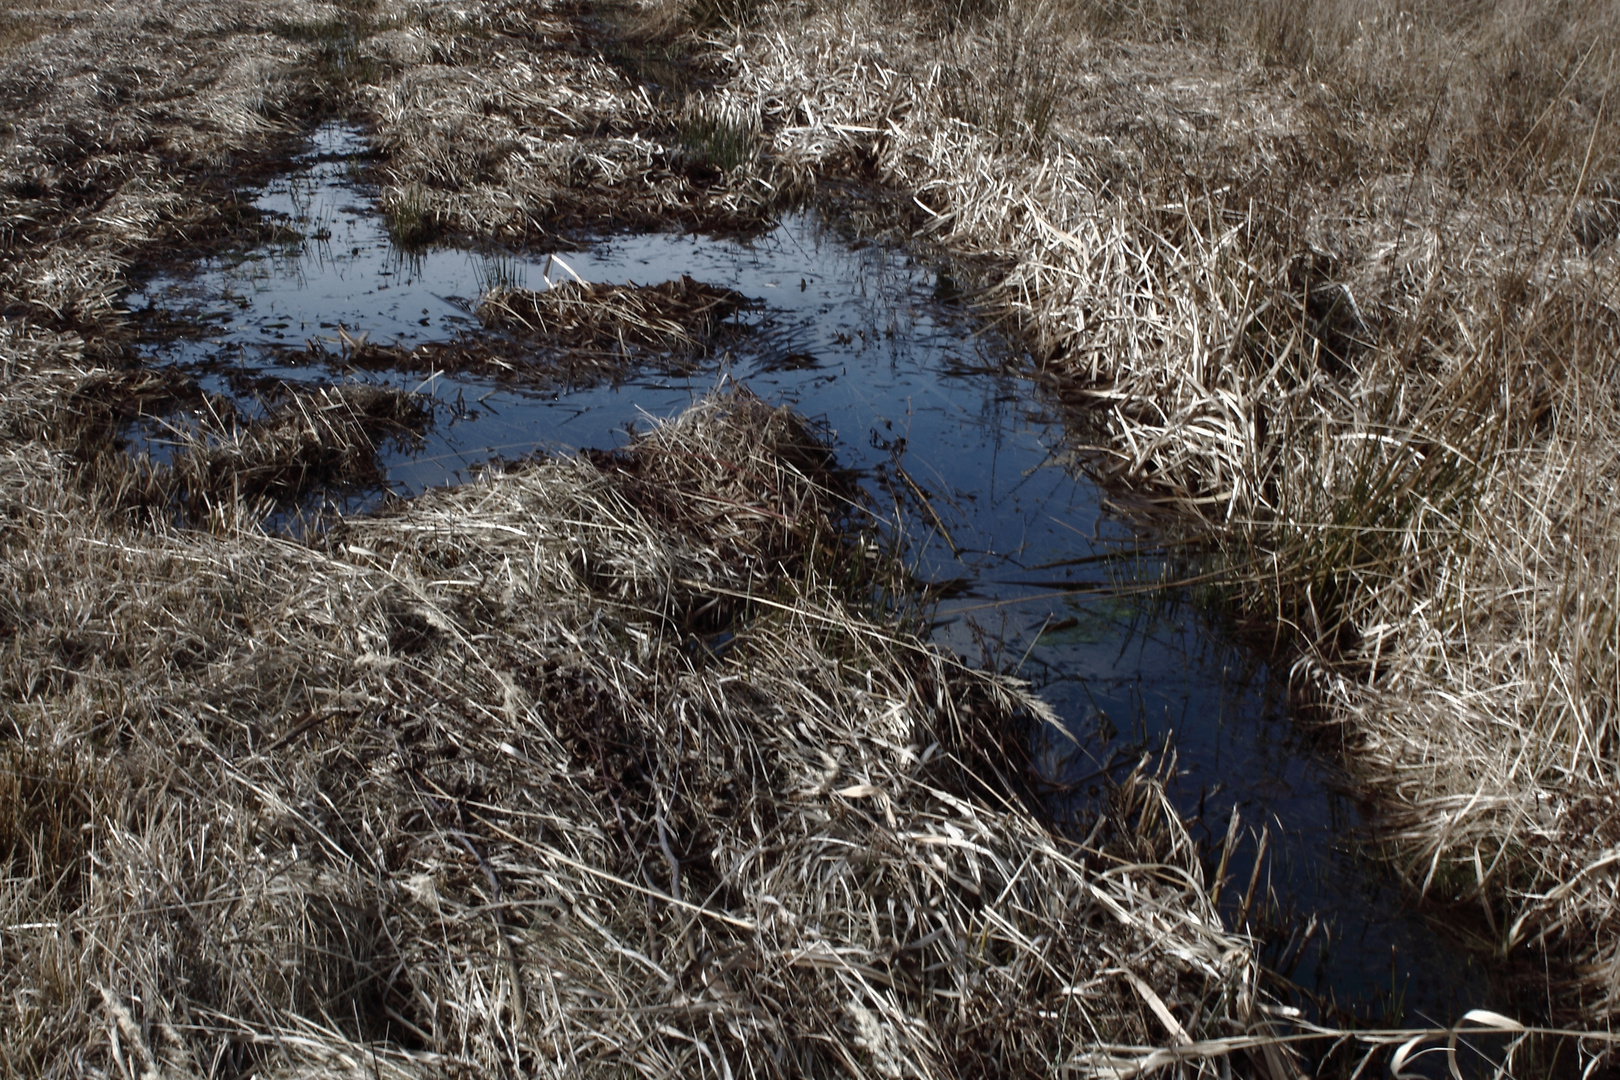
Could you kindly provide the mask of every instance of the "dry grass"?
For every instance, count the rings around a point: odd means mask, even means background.
[[[440,229],[506,239],[530,239],[587,229],[695,227],[745,229],[758,227],[775,192],[751,169],[726,170],[738,152],[725,131],[680,113],[680,103],[657,99],[601,54],[601,33],[564,6],[491,1],[451,8],[415,0],[376,5],[362,50],[378,64],[379,76],[356,99],[387,156],[383,171],[385,205]]]
[[[733,290],[712,286],[684,277],[657,285],[622,285],[576,281],[555,282],[540,292],[499,284],[485,292],[475,312],[489,332],[466,333],[448,342],[429,342],[409,349],[342,335],[336,351],[316,340],[303,352],[304,358],[338,371],[470,372],[529,388],[578,389],[604,383],[617,383],[648,371],[688,375],[729,344],[746,336],[752,328],[734,317],[751,302]]]
[[[294,508],[311,495],[383,486],[385,475],[378,451],[387,444],[416,445],[433,416],[426,402],[400,390],[359,384],[303,390],[283,386],[262,416],[245,418],[216,401],[206,399],[193,424],[167,422],[157,442],[170,443],[161,465],[144,456],[126,465],[119,476],[99,475],[97,479],[121,505],[159,514],[175,514],[192,525],[228,530],[264,520],[273,511]]]
[[[738,391],[710,398],[607,457],[542,462],[343,523],[315,548],[228,526],[208,534],[131,521],[83,458],[15,436],[0,464],[4,725],[0,793],[0,983],[11,1008],[0,1059],[8,1073],[126,1072],[406,1075],[553,1073],[938,1076],[1019,1075],[1105,1062],[1104,1046],[1250,1033],[1259,1021],[1250,950],[1220,928],[1192,847],[1153,776],[1133,777],[1085,847],[1053,839],[998,778],[1006,742],[1046,713],[1016,685],[958,667],[862,605],[887,563],[848,527],[830,453],[797,418]],[[0,408],[14,436],[51,417],[69,427],[83,394],[48,394],[56,364],[83,362],[73,339],[6,325],[3,348],[10,375]],[[80,369],[81,386],[112,376]]]
[[[945,8],[852,1],[761,10],[715,54],[734,74],[714,94],[761,129],[776,183],[834,173],[872,176],[914,197],[926,233],[986,269],[988,303],[1095,407],[1100,471],[1178,509],[1218,543],[1242,604],[1257,623],[1281,626],[1299,677],[1344,725],[1349,762],[1384,807],[1384,839],[1416,889],[1483,908],[1500,951],[1545,944],[1566,968],[1561,1007],[1604,1019],[1620,1006],[1614,788],[1620,772],[1620,535],[1615,519],[1620,440],[1612,60],[1620,37],[1616,4],[1411,4],[1334,0],[1303,4],[1118,5],[1034,0]]]
[[[262,414],[245,417],[230,400],[201,392],[192,380],[170,369],[88,369],[78,360],[8,370],[12,396],[4,430],[8,442],[43,446],[73,462],[81,487],[142,520],[171,521],[227,532],[260,523],[273,512],[297,509],[309,496],[381,486],[385,478],[378,451],[389,444],[416,444],[434,417],[424,398],[397,390],[358,383],[305,389],[283,384],[261,395]],[[25,342],[38,341],[24,326],[7,334]]]
[[[724,112],[668,113],[669,148],[634,161],[697,162],[700,173],[625,172],[623,188],[538,201],[563,174],[542,163],[643,154],[621,76],[562,48],[578,27],[539,9],[152,3],[97,8],[65,34],[41,35],[1,62],[6,315],[0,317],[0,859],[0,1072],[22,1075],[483,1075],[496,1073],[967,1076],[1134,1069],[1125,1050],[1266,1031],[1250,943],[1222,928],[1193,848],[1153,775],[1132,777],[1084,846],[1056,839],[1022,806],[1008,754],[1047,713],[1025,690],[934,653],[873,599],[905,590],[890,561],[858,527],[827,447],[798,419],[739,392],[711,398],[611,455],[541,462],[337,524],[314,544],[272,537],[255,524],[276,503],[372,474],[376,441],[419,421],[409,400],[345,387],[287,395],[255,421],[228,413],[184,378],[105,363],[124,347],[115,301],[125,264],[161,247],[213,241],[250,223],[228,190],[300,119],[332,107],[375,107],[408,210],[394,213],[404,240],[452,228],[511,234],[514,204],[526,215],[713,213],[761,186],[731,154]],[[606,296],[581,334],[620,351],[704,348],[735,297],[684,282]],[[618,134],[555,122],[551,96],[565,91],[599,97]],[[120,444],[131,424],[161,419],[179,444],[165,461],[130,460]],[[520,115],[525,148],[476,175],[463,157]],[[574,325],[569,288],[507,309]],[[1278,1051],[1213,1044],[1187,1058],[1234,1055],[1280,1077]],[[499,72],[519,112],[489,111],[475,94]]]
[[[223,6],[157,1],[50,12],[51,31],[0,55],[0,309],[13,316],[28,315],[100,335],[117,324],[114,306],[124,267],[135,254],[154,245],[193,242],[240,230],[244,222],[233,191],[220,177],[243,166],[245,155],[265,153],[315,91],[293,45],[264,31],[276,19],[306,15],[322,6],[293,1]]]
[[[86,0],[35,0],[25,5],[11,4],[6,11],[0,13],[0,55],[70,26],[74,15],[91,6]]]
[[[349,109],[377,124],[385,202],[400,240],[425,243],[448,230],[508,239],[603,225],[750,224],[782,194],[830,174],[874,175],[915,196],[938,240],[1001,270],[996,303],[1105,409],[1117,472],[1206,521],[1239,567],[1266,566],[1265,615],[1298,628],[1306,672],[1349,720],[1361,769],[1394,810],[1391,837],[1426,885],[1466,895],[1471,867],[1505,942],[1567,932],[1570,954],[1604,960],[1609,916],[1614,634],[1609,272],[1613,249],[1605,51],[1558,66],[1562,26],[1482,4],[1472,22],[1338,5],[1159,8],[1035,5],[706,7],[712,90],[670,101],[602,61],[576,12],[536,4],[136,2],[78,11],[0,52],[0,395],[1,672],[0,999],[9,1002],[0,1062],[13,1073],[628,1073],[1127,1074],[1238,1053],[1270,1077],[1292,1071],[1268,1035],[1247,943],[1223,931],[1190,844],[1152,776],[1132,779],[1086,846],[1056,842],[1019,804],[998,768],[1042,709],[1015,686],[958,668],[871,608],[883,560],[853,536],[825,452],[796,419],[741,396],[711,400],[607,459],[547,462],[348,523],[320,549],[253,530],[265,501],[365,466],[371,411],[305,401],[270,425],[202,424],[171,467],[143,465],[165,499],[194,490],[211,534],[132,514],[115,441],[129,419],[198,402],[194,389],[102,366],[122,348],[115,300],[130,260],[242,230],[232,186],[312,114]],[[1484,59],[1468,78],[1420,79],[1434,56]],[[1593,968],[1587,1011],[1607,1013],[1617,980]],[[1569,40],[1605,42],[1602,4]]]
[[[124,268],[142,253],[251,233],[254,217],[237,202],[238,183],[315,115],[341,109],[373,124],[386,158],[379,181],[394,233],[407,246],[430,242],[447,231],[510,239],[588,228],[682,223],[757,224],[770,191],[745,169],[732,176],[696,159],[681,136],[693,121],[653,101],[616,68],[589,53],[582,19],[535,5],[480,3],[452,9],[427,4],[276,0],[230,5],[183,0],[142,0],[111,7],[60,4],[11,10],[0,66],[0,310],[86,331],[97,349],[117,325],[116,302]]]
[[[645,286],[565,281],[541,291],[499,287],[484,296],[477,311],[484,324],[516,329],[568,347],[630,354],[643,351],[705,353],[726,320],[745,306],[747,299],[733,290],[713,287],[686,276],[657,285]]]

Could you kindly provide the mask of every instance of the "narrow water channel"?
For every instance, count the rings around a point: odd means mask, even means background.
[[[1444,1025],[1472,1007],[1503,1007],[1488,970],[1408,907],[1386,877],[1355,854],[1351,839],[1363,820],[1290,719],[1279,682],[1177,589],[1099,591],[1092,586],[1157,582],[1167,563],[1151,551],[1120,559],[1144,540],[1103,508],[1103,497],[1068,458],[1062,421],[1043,412],[1037,387],[1006,373],[1007,347],[949,301],[948,279],[899,250],[846,238],[812,214],[788,218],[766,235],[747,241],[674,234],[606,236],[583,250],[510,255],[445,248],[408,255],[395,248],[353,162],[367,150],[361,134],[336,124],[321,129],[291,171],[259,192],[256,205],[292,229],[285,241],[139,277],[126,300],[137,324],[201,328],[143,345],[147,363],[180,366],[210,390],[240,398],[254,378],[318,384],[357,378],[432,395],[437,420],[421,445],[389,453],[387,487],[399,495],[462,480],[489,459],[617,445],[630,425],[675,413],[725,377],[827,424],[842,464],[861,470],[875,489],[898,491],[909,551],[923,577],[962,585],[938,607],[937,640],[972,661],[996,663],[1034,681],[1076,737],[1036,746],[1034,756],[1059,817],[1149,751],[1173,748],[1179,766],[1173,792],[1209,847],[1218,845],[1233,811],[1272,834],[1259,894],[1273,892],[1301,934],[1314,917],[1317,927],[1290,967],[1296,983],[1372,1020]],[[572,274],[589,281],[652,284],[682,276],[737,290],[759,303],[739,317],[755,329],[690,375],[634,377],[615,384],[543,390],[470,374],[344,373],[308,360],[307,341],[365,341],[408,348],[483,332],[472,308],[494,283],[538,289]],[[386,494],[376,490],[344,493],[351,510]]]

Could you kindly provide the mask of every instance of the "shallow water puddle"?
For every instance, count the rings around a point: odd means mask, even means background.
[[[205,333],[148,346],[150,363],[180,365],[216,393],[241,391],[244,376],[322,385],[344,377],[298,353],[314,338],[336,353],[357,340],[407,349],[484,332],[472,312],[480,294],[496,284],[542,289],[549,279],[651,284],[683,276],[739,291],[761,303],[738,318],[752,329],[692,376],[642,375],[615,384],[536,391],[481,375],[383,371],[351,376],[433,395],[437,420],[422,446],[388,452],[388,486],[400,495],[463,479],[490,458],[617,444],[631,423],[677,412],[724,375],[829,425],[840,461],[898,494],[919,572],[932,580],[962,579],[964,592],[940,604],[938,640],[974,661],[988,654],[1036,682],[1079,739],[1078,748],[1056,738],[1035,754],[1059,814],[1172,735],[1182,773],[1174,793],[1189,814],[1201,813],[1200,840],[1218,846],[1234,806],[1248,825],[1269,827],[1273,839],[1256,895],[1271,891],[1304,922],[1314,912],[1322,923],[1292,970],[1297,983],[1374,1017],[1393,1007],[1412,1021],[1449,1022],[1468,1008],[1498,1004],[1486,972],[1401,903],[1396,891],[1349,852],[1347,837],[1361,822],[1352,802],[1331,792],[1332,772],[1303,746],[1275,681],[1242,650],[1221,641],[1180,592],[1163,590],[1135,598],[1086,593],[1087,582],[1153,581],[1163,562],[1150,553],[1128,562],[1106,557],[1136,542],[1130,531],[1102,510],[1099,491],[1065,465],[1063,426],[1038,412],[1034,386],[998,372],[1004,351],[943,299],[949,283],[895,249],[846,242],[812,216],[790,218],[766,236],[747,242],[672,235],[611,237],[579,252],[515,256],[443,248],[406,256],[391,244],[370,194],[355,182],[352,158],[367,149],[356,132],[332,125],[320,131],[295,173],[270,184],[256,201],[302,237],[141,281],[127,299],[138,319],[203,319]],[[1243,893],[1252,856],[1226,894]],[[381,493],[356,492],[347,503],[361,506]]]

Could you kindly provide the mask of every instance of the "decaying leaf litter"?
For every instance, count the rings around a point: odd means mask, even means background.
[[[690,162],[691,141],[644,154],[631,83],[570,46],[573,24],[528,5],[349,9],[302,4],[157,3],[38,7],[0,55],[6,267],[0,276],[4,511],[5,767],[0,770],[0,976],[9,1006],[0,1056],[8,1072],[126,1074],[576,1072],[921,1075],[1134,1070],[1146,1048],[1267,1030],[1249,943],[1222,927],[1193,846],[1151,773],[1123,785],[1085,846],[1052,837],[1020,802],[1005,756],[1046,710],[1017,685],[942,657],[871,599],[904,586],[869,536],[813,430],[739,389],[718,393],[604,458],[543,460],[338,523],[308,543],[271,535],[259,523],[274,502],[366,465],[379,425],[412,428],[411,402],[340,386],[292,395],[263,418],[198,424],[168,459],[129,461],[117,432],[129,419],[212,407],[205,394],[125,368],[117,294],[131,262],[256,229],[234,189],[320,108],[369,109],[397,175],[400,232],[524,233],[538,221],[597,225],[756,210],[761,181]],[[599,91],[626,125],[535,126],[490,168],[528,184],[502,205],[466,176],[472,139],[459,137],[432,103],[526,64],[545,93]],[[1227,1054],[1281,1076],[1282,1051],[1211,1043],[1176,1060]],[[588,168],[622,185],[607,197],[571,194]],[[558,111],[536,91],[511,107]]]

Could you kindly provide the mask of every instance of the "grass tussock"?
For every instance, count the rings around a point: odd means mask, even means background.
[[[39,363],[10,373],[12,401],[4,417],[4,434],[10,442],[43,446],[62,456],[82,488],[141,520],[172,521],[230,531],[261,521],[275,511],[293,509],[313,494],[381,486],[385,478],[379,451],[391,444],[413,445],[432,422],[432,411],[420,397],[394,389],[355,383],[307,389],[281,385],[262,395],[260,415],[243,415],[227,400],[202,392],[191,379],[170,369],[101,369],[71,360]],[[83,345],[11,325],[0,338],[0,351],[35,349],[48,342],[75,352]]]
[[[432,207],[429,197],[419,184],[409,184],[386,194],[382,204],[388,235],[397,247],[407,252],[419,251],[431,245],[444,231]]]
[[[1106,4],[1011,0],[970,10],[854,1],[810,10],[788,6],[729,41],[733,77],[714,92],[734,114],[757,116],[779,183],[834,173],[871,175],[913,196],[924,232],[986,270],[986,301],[1092,409],[1097,469],[1136,487],[1217,543],[1235,603],[1297,657],[1296,676],[1343,726],[1351,766],[1382,806],[1386,849],[1417,891],[1481,908],[1498,952],[1545,945],[1563,965],[1561,1008],[1607,1018],[1620,1002],[1612,792],[1620,767],[1620,663],[1616,452],[1620,444],[1613,81],[1620,13],[1615,4],[1387,4],[1377,0],[1322,0],[1306,4]]]
[[[624,355],[647,351],[699,354],[708,352],[714,339],[748,300],[731,289],[711,286],[685,276],[656,285],[640,286],[565,280],[540,291],[506,287],[493,289],[481,301],[476,312],[484,324],[516,330],[568,348],[615,352]]]
[[[123,505],[153,513],[175,513],[191,524],[235,527],[260,520],[273,511],[294,507],[311,494],[383,486],[386,476],[378,453],[388,443],[416,444],[432,421],[431,409],[415,395],[391,388],[353,384],[307,390],[285,387],[269,401],[264,415],[246,419],[209,398],[194,414],[195,423],[166,423],[157,442],[169,444],[158,462],[148,457],[129,463],[118,480],[105,479]]]
[[[1055,840],[1000,779],[1008,731],[1045,720],[1043,706],[1012,682],[960,668],[870,606],[889,563],[848,521],[849,505],[826,445],[796,416],[734,390],[708,398],[607,456],[545,460],[340,523],[314,547],[243,528],[191,532],[121,514],[117,490],[85,482],[84,462],[40,438],[11,440],[0,462],[0,690],[7,704],[0,730],[0,991],[15,1004],[0,1051],[8,1071],[38,1075],[73,1069],[388,1076],[537,1072],[660,1075],[729,1068],[733,1075],[1013,1076],[1107,1066],[1106,1046],[1249,1032],[1260,1022],[1249,946],[1222,930],[1191,845],[1153,776],[1133,776],[1085,846]],[[7,325],[1,415],[19,433],[51,408],[25,381],[83,350],[70,339]],[[76,421],[62,395],[57,431]]]
[[[679,125],[679,145],[686,158],[697,167],[715,170],[722,178],[757,165],[764,142],[753,117],[727,115],[724,110],[710,107],[694,94]]]
[[[471,372],[528,388],[578,389],[605,383],[619,383],[641,373],[691,374],[706,360],[751,329],[734,317],[752,302],[733,290],[711,286],[686,277],[650,286],[564,281],[534,292],[504,279],[498,267],[475,313],[490,332],[465,334],[449,342],[430,342],[411,348],[373,343],[363,338],[340,334],[335,350],[317,338],[300,355],[337,371]]]

